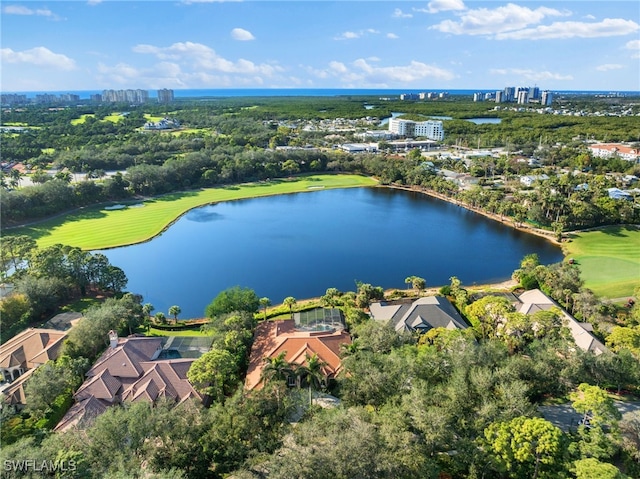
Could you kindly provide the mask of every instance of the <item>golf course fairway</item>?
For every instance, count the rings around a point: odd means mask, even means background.
[[[35,239],[39,247],[46,247],[55,244],[61,244],[78,247],[84,250],[95,250],[123,246],[147,241],[160,233],[186,212],[196,207],[218,202],[324,189],[372,186],[379,184],[373,178],[357,175],[341,175],[321,174],[245,184],[172,193],[144,200],[124,201],[116,205],[101,205],[84,208],[78,211],[23,227],[10,229],[4,234],[27,235]]]
[[[562,245],[566,256],[572,258],[578,265],[581,271],[581,277],[584,281],[584,286],[590,289],[598,296],[615,299],[632,296],[635,288],[640,286],[640,229],[634,226],[612,226],[598,230],[571,234],[571,241]]]

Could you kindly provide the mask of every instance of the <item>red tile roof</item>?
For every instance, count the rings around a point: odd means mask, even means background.
[[[180,404],[190,399],[203,400],[202,396],[192,387],[187,378],[187,373],[195,358],[163,360],[156,360],[162,347],[162,338],[132,337],[119,340],[116,347],[109,347],[87,374],[87,379],[74,395],[76,403],[57,426],[55,430],[65,430],[75,425],[82,424],[87,420],[84,416],[89,412],[95,415],[100,414],[107,405],[116,404],[126,401],[144,401],[153,402],[160,398],[168,398]]]
[[[352,343],[348,333],[343,330],[334,330],[314,332],[296,330],[294,320],[270,321],[260,323],[256,329],[247,375],[245,381],[245,389],[250,390],[262,387],[261,373],[265,363],[264,358],[274,358],[284,352],[286,362],[302,365],[306,363],[307,358],[317,354],[318,358],[325,364],[323,371],[327,377],[334,377],[341,371],[340,345]]]
[[[32,368],[45,363],[49,360],[57,358],[58,352],[66,333],[62,331],[46,329],[29,328],[9,340],[0,346],[0,367],[10,368],[22,365],[25,370]]]

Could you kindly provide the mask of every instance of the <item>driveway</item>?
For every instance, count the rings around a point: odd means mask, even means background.
[[[538,409],[545,419],[549,421],[564,431],[568,431],[577,428],[579,420],[582,419],[582,415],[575,412],[570,403],[566,403],[561,405],[539,406]],[[620,411],[623,416],[636,411],[640,411],[640,401],[626,402],[618,401],[614,401],[616,408]]]

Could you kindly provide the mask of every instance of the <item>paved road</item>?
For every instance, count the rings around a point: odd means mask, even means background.
[[[566,403],[561,405],[541,406],[540,405],[539,410],[546,419],[564,431],[577,428],[579,419],[582,419],[582,415],[575,412],[570,403]],[[616,408],[624,415],[636,411],[640,411],[640,401],[628,402],[615,401]]]

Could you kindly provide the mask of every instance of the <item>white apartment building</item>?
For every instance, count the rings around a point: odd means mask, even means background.
[[[599,158],[607,158],[618,157],[625,160],[636,162],[640,161],[640,150],[632,148],[628,146],[617,143],[610,143],[608,144],[598,144],[590,145],[589,149],[592,155]]]
[[[432,140],[440,141],[444,139],[444,131],[442,121],[431,120],[420,122],[395,118],[389,119],[389,130],[390,132],[400,136],[411,137],[425,137]]]

